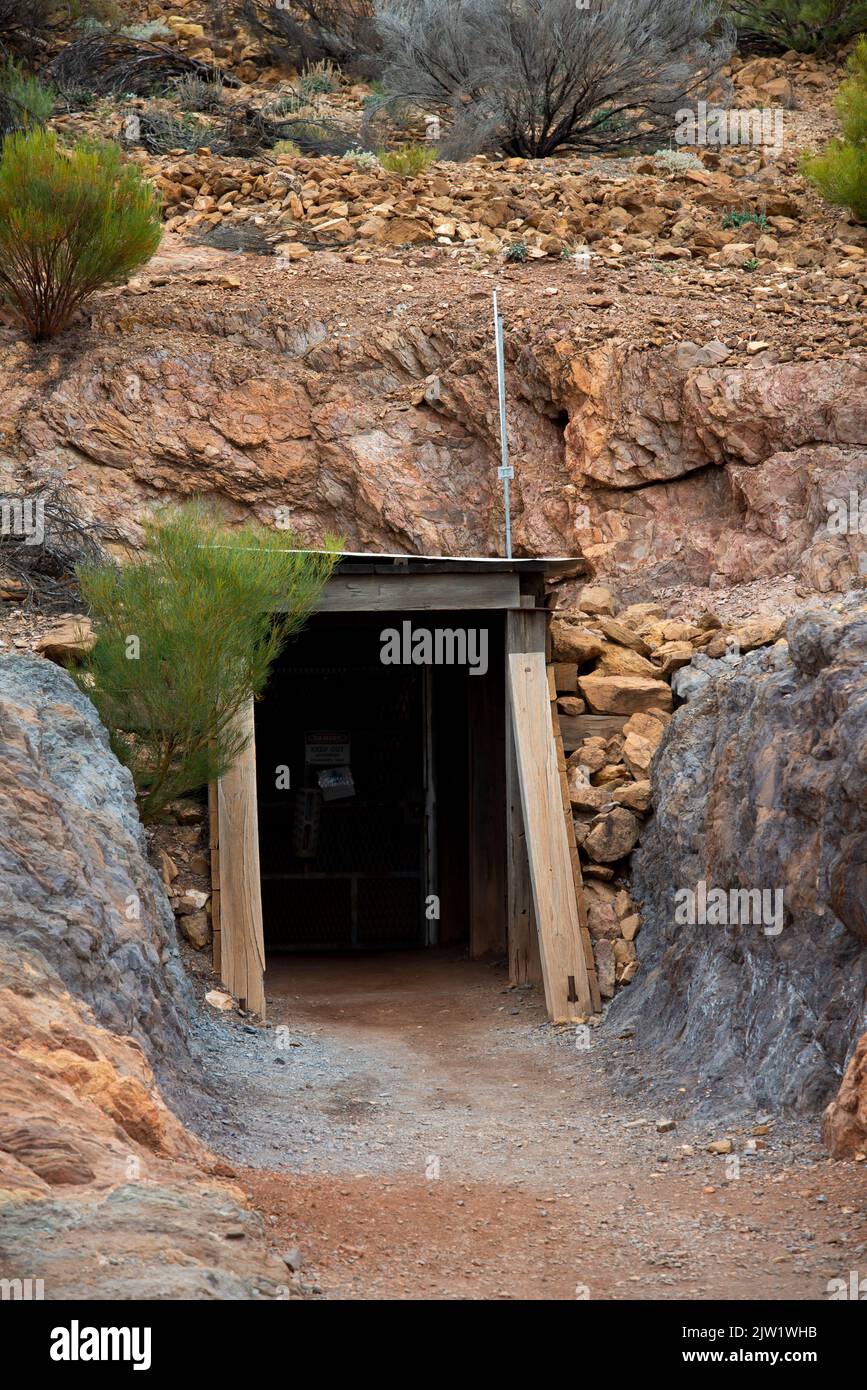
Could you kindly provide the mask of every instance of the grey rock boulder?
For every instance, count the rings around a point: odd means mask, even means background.
[[[615,1029],[634,1028],[638,1053],[679,1076],[714,1085],[717,1096],[814,1112],[831,1098],[864,1022],[867,969],[867,609],[861,597],[845,613],[805,612],[788,620],[786,644],[749,653],[731,670],[714,675],[674,714],[654,761],[652,773],[654,813],[634,858],[633,896],[642,903],[641,967],[632,985],[613,1003],[610,1018]],[[701,880],[711,889],[781,892],[782,928],[778,933],[765,915],[733,912],[719,925],[684,922],[683,890],[696,891]]]

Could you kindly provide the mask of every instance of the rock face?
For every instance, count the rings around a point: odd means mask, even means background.
[[[233,519],[251,515],[293,527],[311,542],[330,530],[344,535],[350,548],[449,554],[501,554],[502,502],[496,475],[499,447],[490,327],[490,274],[453,265],[347,264],[326,249],[296,266],[181,244],[171,234],[136,286],[102,294],[92,324],[40,353],[6,329],[0,372],[0,487],[11,490],[62,474],[88,519],[111,519],[135,541],[142,509],[157,500],[202,494]],[[505,279],[509,443],[516,470],[512,499],[516,554],[584,554],[600,574],[614,577],[624,600],[644,597],[660,582],[743,581],[793,572],[820,591],[844,589],[863,564],[863,529],[844,509],[867,490],[867,357],[853,344],[822,360],[778,360],[790,349],[789,299],[752,298],[740,283],[719,287],[712,274],[678,287],[653,270],[617,265],[605,265],[605,300],[564,262],[545,269],[551,285]],[[727,346],[647,339],[648,319],[658,317],[661,301],[683,335],[691,314],[714,319]],[[822,277],[791,292],[804,313],[826,314]],[[752,320],[768,350],[752,357],[742,326]]]
[[[856,1047],[837,1096],[828,1107],[823,1118],[823,1136],[832,1156],[836,1158],[850,1158],[867,1153],[867,1034],[863,1034]]]
[[[4,754],[0,769],[0,935],[14,940],[16,948],[37,952],[75,997],[88,1005],[103,1028],[133,1037],[171,1084],[171,1068],[188,1059],[185,1016],[189,1005],[188,987],[178,956],[173,917],[161,882],[146,860],[144,834],[136,813],[131,776],[115,759],[93,707],[59,668],[47,661],[22,657],[0,657],[0,707]]]
[[[0,1208],[0,1278],[44,1280],[45,1298],[274,1298],[286,1271],[268,1262],[260,1219],[243,1208],[242,1194],[218,1180],[224,1169],[166,1106],[163,1091],[181,1112],[203,1099],[188,1035],[191,997],[178,960],[172,915],[159,879],[147,862],[129,774],[117,764],[94,710],[63,670],[42,659],[4,656],[0,658]]]
[[[850,1048],[864,1024],[867,964],[867,607],[851,603],[843,615],[808,611],[788,620],[786,641],[746,655],[726,673],[710,679],[675,713],[651,769],[656,812],[634,858],[633,893],[642,905],[641,972],[613,1006],[611,1023],[635,1028],[636,1044],[682,1076],[713,1084],[717,1097],[745,1098],[750,1103],[812,1110],[826,1104],[840,1082]],[[827,1128],[840,1149],[863,1120],[863,1061],[854,1062]],[[732,899],[732,890],[763,890],[763,900]]]

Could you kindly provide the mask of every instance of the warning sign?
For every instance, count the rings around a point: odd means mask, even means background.
[[[330,767],[345,765],[350,763],[350,733],[344,730],[326,730],[322,731],[305,732],[305,764],[309,766]]]

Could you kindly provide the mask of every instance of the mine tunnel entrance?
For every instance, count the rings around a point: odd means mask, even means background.
[[[589,1013],[598,995],[566,788],[563,748],[551,714],[556,698],[550,665],[545,576],[581,570],[581,560],[416,557],[344,554],[304,631],[284,649],[262,700],[241,715],[248,744],[233,768],[210,789],[214,920],[214,963],[229,991],[252,1012],[264,1018],[267,959],[291,962],[292,953],[369,952],[467,946],[471,958],[506,952],[513,981],[543,978],[550,1017],[561,1021]]]
[[[265,952],[416,948],[468,941],[471,904],[469,831],[473,760],[486,760],[486,750],[470,726],[470,683],[492,680],[503,699],[502,615],[462,613],[460,624],[486,630],[487,656],[495,668],[473,677],[466,666],[432,666],[383,662],[384,633],[403,633],[404,613],[318,614],[285,651],[255,712],[257,800]],[[488,805],[485,837],[494,872],[505,874],[505,812],[501,795]],[[455,614],[434,611],[424,616],[428,630],[455,630]],[[502,901],[486,945],[507,945]],[[485,779],[493,790],[504,754],[486,766]]]

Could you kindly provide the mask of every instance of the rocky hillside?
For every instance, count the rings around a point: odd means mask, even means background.
[[[492,554],[502,546],[502,519],[496,472],[498,446],[490,326],[492,273],[436,259],[351,267],[331,251],[297,264],[182,245],[168,235],[162,252],[130,287],[102,295],[91,325],[46,348],[34,348],[8,330],[0,357],[4,488],[39,485],[58,475],[73,487],[88,518],[109,515],[135,537],[139,510],[162,498],[200,493],[236,517],[251,511],[273,525],[277,507],[310,539],[336,528],[353,548]],[[601,574],[615,576],[624,601],[646,599],[656,586],[689,583],[722,587],[770,576],[795,575],[809,592],[843,589],[860,571],[858,534],[828,532],[828,500],[864,489],[867,476],[867,359],[861,351],[810,337],[839,332],[838,307],[822,277],[767,291],[695,272],[681,280],[652,269],[614,265],[588,279],[567,262],[503,268],[497,276],[507,329],[510,448],[515,465],[514,536],[519,553],[584,553]]]
[[[93,709],[63,671],[39,658],[0,656],[0,1210],[0,1278],[44,1277],[46,1298],[78,1297],[84,1285],[92,1297],[235,1298],[278,1297],[288,1271],[266,1256],[261,1221],[244,1208],[240,1192],[225,1182],[230,1171],[205,1150],[175,1115],[188,1115],[202,1093],[197,1060],[190,1042],[191,993],[179,965],[171,911],[158,877],[147,862],[129,775],[116,761]]]
[[[788,621],[782,641],[734,660],[706,661],[693,693],[667,726],[650,773],[655,814],[633,859],[633,892],[642,906],[641,969],[630,989],[619,994],[610,1017],[616,1028],[632,1027],[642,1052],[715,1098],[811,1110],[821,1106],[838,1085],[854,1042],[866,1026],[867,951],[864,807],[867,801],[864,731],[867,720],[867,607],[853,600],[843,612],[807,611]],[[863,1042],[826,1126],[833,1148],[841,1154],[865,1149]],[[758,912],[735,911],[731,890],[759,890],[766,895]],[[726,900],[716,919],[711,911],[712,892],[722,889]],[[691,915],[683,890],[696,894]]]
[[[809,56],[735,58],[724,75],[734,108],[770,107],[783,118],[780,147],[750,145],[588,159],[566,152],[542,162],[479,156],[464,165],[435,161],[413,176],[389,171],[374,157],[309,157],[268,147],[242,156],[215,152],[217,127],[286,105],[304,122],[339,126],[358,144],[369,87],[329,72],[311,93],[232,11],[231,34],[192,2],[172,12],[152,4],[146,18],[166,25],[160,42],[185,60],[219,64],[228,79],[213,110],[191,111],[167,94],[109,98],[54,115],[61,134],[113,136],[163,193],[166,231],[161,252],[127,286],[100,295],[79,325],[48,348],[32,348],[15,328],[0,328],[0,487],[10,489],[62,476],[94,521],[109,512],[134,539],[140,511],[164,498],[202,493],[234,518],[252,512],[272,524],[276,508],[310,540],[336,529],[356,548],[495,555],[503,544],[490,294],[496,286],[505,324],[516,553],[583,553],[629,603],[684,584],[721,588],[791,576],[804,593],[841,591],[863,571],[856,535],[827,531],[829,504],[866,488],[867,227],[823,201],[799,173],[799,156],[834,132],[830,97],[841,77],[838,65]],[[147,147],[147,114],[155,110],[184,132],[188,149]]]
[[[63,136],[112,136],[163,194],[165,227],[161,250],[129,283],[97,295],[67,333],[33,346],[0,306],[0,495],[63,484],[85,525],[137,544],[143,516],[163,501],[198,495],[227,517],[291,526],[310,544],[335,531],[356,551],[497,555],[504,544],[490,295],[496,288],[504,320],[515,554],[581,555],[595,587],[606,583],[618,601],[590,606],[583,580],[557,587],[554,633],[560,715],[612,716],[619,727],[570,746],[569,791],[587,881],[590,926],[612,1027],[634,1030],[647,1064],[702,1079],[720,1100],[817,1110],[841,1087],[825,1126],[834,1153],[862,1152],[866,1138],[865,995],[864,851],[865,547],[858,503],[867,493],[867,226],[821,200],[799,173],[799,155],[832,135],[839,65],[807,56],[735,58],[726,74],[736,108],[772,107],[784,116],[782,145],[585,159],[567,152],[540,162],[484,156],[400,176],[375,158],[265,149],[215,152],[229,125],[245,134],[282,101],[301,119],[339,129],[343,151],[358,142],[370,87],[320,72],[326,89],[304,106],[299,82],[243,24],[220,26],[197,0],[168,9],[154,0],[143,19],[164,23],[166,49],[222,68],[227,82],[204,111],[182,106],[177,89],[67,102],[51,122]],[[202,1185],[219,1171],[174,1117],[194,1102],[190,1009],[165,888],[147,864],[129,786],[85,700],[47,663],[0,656],[0,701],[7,755],[0,771],[0,945],[7,977],[0,1028],[9,1068],[0,1097],[0,1152],[14,1241],[56,1251],[60,1289],[73,1246],[101,1226],[157,1259],[154,1224],[179,1252],[177,1289],[261,1289],[258,1236],[232,1193]],[[783,893],[783,930],[676,922],[672,894],[699,885]],[[14,581],[0,588],[1,644],[31,645],[35,627]],[[175,904],[195,945],[207,944],[204,916],[176,886]],[[194,1184],[188,1204],[177,1198],[176,1180]],[[423,138],[424,126],[388,138]]]

